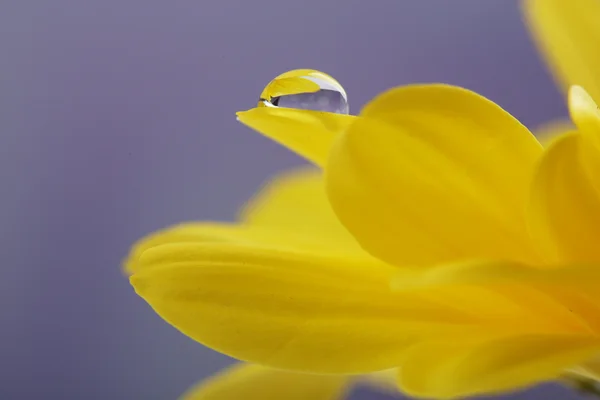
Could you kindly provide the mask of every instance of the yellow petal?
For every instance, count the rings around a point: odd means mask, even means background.
[[[399,265],[421,265],[473,258],[510,259],[532,262],[538,260],[527,235],[524,212],[531,171],[543,149],[530,132],[511,116],[495,104],[468,90],[444,85],[423,85],[392,89],[372,101],[334,146],[326,171],[326,184],[330,201],[340,220],[366,250],[387,261]]]
[[[240,229],[232,229],[232,227],[225,224],[216,224],[208,223],[185,223],[172,226],[153,233],[137,241],[132,247],[129,254],[123,262],[123,269],[126,274],[130,275],[138,271],[141,265],[138,261],[144,252],[153,247],[163,244],[175,242],[195,242],[199,243],[206,242],[240,242],[246,236],[244,231]]]
[[[306,231],[290,229],[292,227],[283,228],[267,227],[248,224],[207,223],[189,223],[177,225],[154,233],[139,241],[133,247],[124,264],[125,273],[131,275],[146,265],[138,262],[145,251],[162,244],[177,243],[201,244],[222,243],[238,244],[244,246],[260,246],[270,248],[278,248],[296,252],[311,252],[323,255],[346,258],[352,257],[355,262],[362,261],[373,264],[382,263],[370,256],[348,238],[345,243],[343,237],[327,236],[323,232],[310,235],[309,226]],[[317,224],[313,230],[319,229]]]
[[[532,234],[537,238],[548,254],[553,254],[555,261],[570,262],[600,262],[600,248],[597,243],[597,239],[600,235],[600,196],[596,187],[597,178],[600,174],[598,163],[600,159],[600,151],[589,143],[583,134],[574,133],[558,138],[547,150],[539,166],[533,183],[529,211],[529,221]],[[590,157],[596,162],[590,162]]]
[[[240,220],[245,224],[269,228],[278,232],[292,232],[297,235],[321,244],[323,248],[332,251],[336,249],[340,252],[351,253],[363,257],[368,257],[355,240],[341,224],[333,212],[326,196],[323,176],[321,171],[315,169],[301,168],[281,174],[267,184],[254,199],[247,203]]]
[[[600,269],[598,265],[566,265],[542,268],[505,262],[473,262],[464,264],[446,265],[429,268],[426,272],[418,274],[407,271],[398,272],[392,283],[392,287],[398,291],[424,290],[433,293],[444,292],[444,297],[449,300],[452,293],[459,298],[471,299],[477,302],[472,308],[483,314],[487,310],[476,307],[484,300],[489,301],[490,296],[499,295],[516,304],[526,313],[523,319],[536,326],[539,332],[550,333],[577,333],[596,332],[600,330]],[[481,295],[478,301],[469,294],[473,291],[477,292],[488,291],[489,295]],[[500,308],[487,304],[488,314],[497,314]]]
[[[411,349],[399,372],[399,384],[402,390],[413,396],[446,399],[482,394],[491,394],[504,391],[519,389],[529,385],[556,378],[565,370],[591,358],[600,351],[600,341],[598,337],[579,335],[529,335],[523,336],[477,339],[470,339],[462,341],[442,341],[420,344]]]
[[[290,372],[272,369],[252,364],[237,364],[199,383],[182,396],[180,400],[301,400],[333,400],[342,398],[347,388],[348,378],[340,375],[316,375]]]
[[[237,113],[238,120],[246,125],[286,147],[319,166],[323,166],[326,160],[332,144],[336,137],[348,127],[356,118],[356,116],[317,111],[286,108],[264,107],[260,107]]]
[[[148,302],[159,315],[188,336],[216,350],[239,359],[279,368],[314,372],[359,373],[383,370],[397,366],[406,346],[423,337],[471,329],[473,319],[461,310],[456,310],[450,305],[429,301],[416,295],[394,294],[389,289],[389,280],[396,269],[382,264],[355,262],[352,258],[328,257],[286,250],[226,243],[197,244],[189,243],[171,243],[147,249],[137,262],[140,266],[130,280],[137,293]]]
[[[580,162],[587,171],[591,178],[590,183],[600,195],[600,180],[595,178],[600,170],[600,109],[584,88],[577,86],[572,86],[569,92],[569,110],[572,118],[582,136],[583,143],[580,158]]]
[[[581,132],[589,141],[591,145],[596,147],[596,150],[600,149],[600,110],[592,98],[586,91],[585,89],[579,86],[572,86],[569,91],[569,109],[571,117]]]
[[[600,98],[600,55],[598,51],[600,44],[600,26],[597,22],[600,18],[600,3],[596,0],[524,0],[523,5],[524,15],[532,34],[556,78],[565,92],[570,85],[580,85],[586,88],[594,98]]]

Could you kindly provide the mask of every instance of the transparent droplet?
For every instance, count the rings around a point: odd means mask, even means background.
[[[261,94],[258,104],[259,107],[274,107],[291,108],[321,111],[344,114],[349,114],[349,106],[346,93],[342,86],[331,76],[320,71],[308,69],[297,69],[281,74],[271,81],[265,88]]]

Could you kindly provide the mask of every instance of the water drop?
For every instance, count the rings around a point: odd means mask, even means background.
[[[349,106],[346,93],[342,86],[331,76],[320,71],[308,69],[297,69],[282,74],[278,76],[269,83],[262,92],[258,103],[258,107],[274,107],[291,108],[321,111],[344,114],[349,114]]]

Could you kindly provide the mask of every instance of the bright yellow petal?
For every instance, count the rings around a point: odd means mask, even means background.
[[[530,335],[492,339],[455,341],[441,341],[421,344],[412,348],[400,369],[399,382],[401,389],[411,395],[419,397],[446,399],[482,394],[487,394],[518,389],[529,385],[556,378],[565,370],[576,365],[600,352],[600,339],[596,337],[577,335]]]
[[[238,120],[248,126],[279,143],[319,166],[323,166],[327,158],[332,144],[336,137],[348,127],[356,118],[356,116],[317,111],[270,107],[260,107],[237,113]]]
[[[524,213],[531,172],[543,148],[528,130],[497,105],[468,90],[444,85],[423,85],[392,89],[372,101],[337,143],[332,151],[326,171],[326,184],[330,201],[340,220],[364,247],[374,255],[397,265],[421,265],[473,258],[510,259],[533,262],[539,259],[533,252],[527,233]]]
[[[532,189],[529,217],[531,231],[545,248],[546,252],[553,255],[556,261],[569,262],[600,262],[600,248],[596,240],[600,235],[600,195],[596,187],[600,169],[597,169],[600,151],[591,146],[583,134],[576,133],[561,137],[550,145],[539,165]],[[596,163],[586,162],[589,156],[595,159]]]
[[[600,98],[600,54],[598,50],[600,43],[600,3],[596,0],[526,0],[522,3],[526,21],[539,47],[546,59],[559,83],[565,92],[570,85],[580,85],[584,87],[596,98]]]
[[[158,314],[185,334],[211,348],[239,359],[279,368],[316,372],[359,373],[388,369],[397,366],[406,346],[425,336],[470,330],[475,320],[463,310],[454,309],[452,305],[429,301],[416,294],[394,294],[389,291],[389,280],[396,269],[382,264],[357,262],[350,257],[328,257],[288,250],[227,243],[196,244],[192,243],[170,243],[145,250],[137,262],[140,266],[130,280],[137,293],[148,302]]]
[[[180,400],[310,400],[334,400],[342,398],[347,388],[348,378],[340,375],[316,375],[290,372],[272,369],[252,364],[237,364],[199,383],[182,396]]]

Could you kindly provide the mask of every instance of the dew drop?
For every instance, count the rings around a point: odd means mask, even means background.
[[[281,74],[268,83],[261,94],[258,104],[259,107],[274,107],[291,108],[321,111],[344,114],[349,114],[349,106],[346,93],[342,86],[331,76],[320,71],[308,69],[297,69]]]

